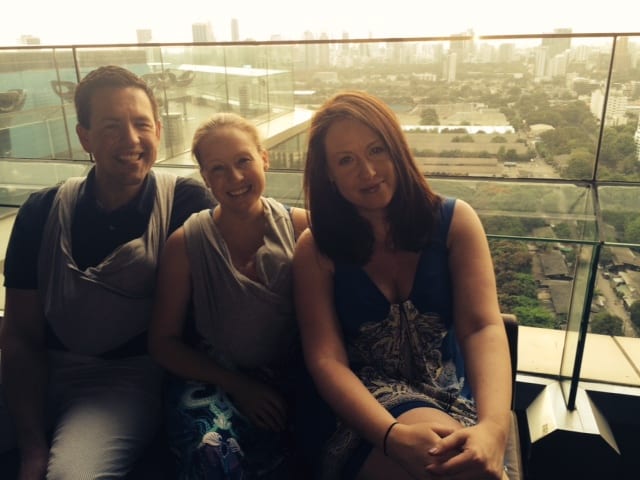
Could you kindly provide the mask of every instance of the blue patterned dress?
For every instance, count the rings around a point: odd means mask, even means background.
[[[445,199],[442,206],[440,223],[434,240],[421,251],[411,292],[408,298],[401,303],[390,303],[362,268],[354,265],[335,264],[334,289],[336,309],[343,332],[351,368],[377,400],[396,417],[411,409],[425,406],[437,408],[446,412],[465,426],[476,423],[476,412],[469,388],[465,381],[463,361],[454,335],[452,317],[452,295],[446,241],[455,203],[455,199]],[[313,411],[306,410],[301,420],[301,435],[319,478],[354,478],[372,447],[355,432],[335,417],[316,392],[306,391],[301,398]],[[306,387],[313,390],[308,379]]]

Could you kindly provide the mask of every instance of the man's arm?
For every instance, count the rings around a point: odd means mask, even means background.
[[[15,220],[6,254],[4,269],[6,293],[4,318],[0,330],[0,348],[2,352],[2,378],[5,400],[14,423],[21,453],[20,480],[43,479],[46,473],[49,451],[46,435],[45,403],[48,373],[46,362],[45,335],[45,320],[42,306],[37,290],[37,264],[43,228],[58,186],[32,193],[21,207]]]
[[[6,295],[5,314],[0,331],[0,348],[2,352],[2,370],[3,388],[6,402],[13,419],[21,453],[21,479],[43,478],[46,471],[49,449],[46,437],[45,414],[45,400],[47,381],[46,351],[44,347],[44,332],[45,320],[40,300],[36,290],[26,290],[7,288]]]

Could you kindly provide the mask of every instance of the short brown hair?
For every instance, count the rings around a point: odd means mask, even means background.
[[[90,129],[91,105],[91,101],[96,92],[104,88],[124,88],[131,87],[143,90],[150,100],[155,121],[159,121],[159,114],[158,107],[155,96],[152,90],[144,80],[132,72],[122,67],[113,65],[102,66],[88,73],[76,86],[74,96],[74,100],[78,122],[84,129]]]

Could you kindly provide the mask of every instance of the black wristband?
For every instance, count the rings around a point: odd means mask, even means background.
[[[387,440],[390,433],[394,426],[395,426],[399,423],[398,421],[394,421],[388,428],[384,436],[383,441],[383,452],[386,457],[388,455],[387,450]]]

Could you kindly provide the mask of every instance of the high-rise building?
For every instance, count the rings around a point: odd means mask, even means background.
[[[468,61],[472,57],[475,52],[474,31],[470,29],[466,31],[455,35],[456,36],[466,36],[471,37],[468,39],[451,41],[449,44],[449,52],[455,53],[458,60],[463,61]]]
[[[559,77],[566,77],[567,72],[568,60],[568,56],[566,52],[565,53],[557,55],[551,59],[548,63],[547,72],[547,76],[552,78]]]
[[[231,41],[236,42],[240,41],[239,27],[239,23],[237,18],[232,18],[231,21]]]
[[[211,42],[215,41],[215,40],[210,22],[201,22],[197,23],[192,23],[192,35],[194,43],[201,42]]]
[[[498,52],[498,60],[503,63],[508,63],[514,61],[516,57],[515,54],[516,50],[515,43],[503,43],[499,45]]]
[[[447,56],[445,57],[443,67],[443,77],[444,81],[450,83],[455,82],[456,78],[456,73],[458,57],[458,54],[454,52],[449,52]]]
[[[328,43],[318,44],[319,60],[319,66],[325,67],[330,66],[331,59],[330,58],[330,48]],[[328,40],[328,35],[324,31],[320,36],[320,40]]]
[[[629,49],[629,37],[619,37],[616,42],[616,49],[614,55],[614,63],[613,67],[615,72],[626,72],[630,70],[632,63],[632,61]]]
[[[559,54],[563,53],[571,47],[571,37],[561,37],[557,38],[542,38],[542,46],[547,47],[548,51],[548,58],[550,59],[554,57]],[[568,28],[558,28],[553,31],[554,34],[572,34],[572,29]]]
[[[20,44],[25,45],[40,45],[41,41],[39,37],[27,34],[25,35],[21,35],[19,41]]]
[[[152,38],[152,30],[150,29],[137,29],[136,31],[137,43],[141,44],[151,42]]]
[[[639,121],[635,134],[634,139],[636,147],[636,154],[638,162],[640,162],[640,123]]]
[[[534,74],[534,78],[539,80],[545,77],[547,68],[546,67],[548,60],[548,47],[542,46],[536,49],[535,59]]]

